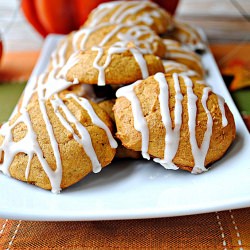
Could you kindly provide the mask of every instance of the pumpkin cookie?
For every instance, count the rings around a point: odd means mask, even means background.
[[[171,15],[154,3],[149,1],[114,1],[106,3],[100,4],[97,8],[92,11],[84,25],[84,27],[94,27],[100,24],[105,23],[113,23],[118,24],[122,23],[135,25],[142,24],[149,26],[153,30],[158,34],[162,34],[168,30],[172,29],[173,25]]]
[[[181,47],[181,43],[177,41],[172,39],[162,38],[162,40],[166,48],[166,50],[168,50],[172,48],[179,48]]]
[[[169,74],[178,73],[182,75],[191,76],[189,77],[194,77],[202,79],[200,75],[196,72],[187,67],[188,66],[183,64],[175,61],[169,60],[162,60],[164,66],[165,72],[165,73]]]
[[[190,48],[191,50],[199,52],[203,52],[206,48],[206,45],[201,35],[197,30],[196,28],[186,23],[179,22],[175,21],[174,23],[174,27],[170,32],[166,33],[165,37],[171,38],[176,40],[180,42],[184,45]]]
[[[190,171],[193,173],[200,173],[207,170],[207,166],[211,163],[221,158],[231,144],[235,137],[235,125],[233,116],[223,99],[212,92],[210,88],[202,84],[198,84],[190,78],[176,74],[170,75],[166,75],[162,73],[159,73],[146,79],[122,88],[117,91],[117,98],[114,108],[114,112],[117,129],[117,136],[125,147],[137,151],[141,151],[144,158],[150,159],[150,155],[157,162],[169,169],[175,169],[179,168]]]
[[[50,62],[49,71],[54,68],[64,66],[66,62],[69,58],[74,52],[79,50],[90,49],[94,46],[108,47],[116,45],[126,47],[132,42],[143,54],[153,54],[160,57],[164,57],[166,51],[166,47],[164,44],[162,39],[152,30],[148,26],[142,25],[114,24],[107,23],[96,27],[88,28],[84,28],[78,31],[71,33],[61,41],[58,45],[56,49],[52,54]]]
[[[196,72],[203,78],[205,77],[205,71],[201,61],[201,57],[194,52],[185,48],[181,47],[169,46],[165,55],[165,59],[175,61],[177,62],[185,65],[192,70]]]
[[[139,79],[143,79],[158,72],[164,72],[164,68],[160,59],[160,58],[153,55],[143,55],[140,50],[134,47],[129,48],[119,47],[112,47],[106,48],[98,47],[94,47],[90,50],[80,51],[75,55],[76,59],[76,63],[72,64],[71,56],[64,67],[62,68],[61,73],[65,78],[66,80],[71,82],[76,81],[79,83],[97,84],[102,86],[106,84],[129,84]]]
[[[3,173],[22,181],[34,184],[42,188],[58,192],[62,189],[70,186],[79,181],[91,172],[98,172],[110,163],[114,157],[116,150],[117,144],[111,133],[113,129],[112,123],[109,117],[98,105],[72,94],[68,94],[61,98],[57,95],[47,100],[39,98],[29,104],[25,112],[17,114],[11,121],[3,125],[0,131],[0,150],[1,160],[0,169]]]
[[[115,122],[115,120],[113,110],[112,110],[115,103],[115,99],[110,99],[112,100],[108,100],[102,101],[98,103],[99,107],[100,107],[109,115],[113,122]]]
[[[141,157],[141,153],[136,151],[125,148],[118,140],[118,146],[116,152],[115,158],[120,159],[126,158],[135,159],[140,159]],[[107,100],[99,102],[98,104],[102,109],[106,111],[106,112],[110,117],[115,124],[114,112],[113,111],[113,107],[115,103],[115,99],[110,99],[112,100]]]

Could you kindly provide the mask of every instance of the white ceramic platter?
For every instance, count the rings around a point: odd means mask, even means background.
[[[158,164],[144,160],[124,160],[115,162],[97,174],[91,174],[80,182],[57,195],[34,186],[21,182],[0,174],[0,217],[12,219],[60,221],[97,220],[130,219],[177,216],[210,212],[250,206],[250,165],[249,161],[250,149],[250,141],[249,134],[237,109],[224,83],[211,53],[208,51],[203,57],[203,62],[209,72],[208,82],[213,88],[214,92],[218,93],[224,97],[234,115],[237,128],[237,138],[223,159],[215,163],[209,171],[199,175],[195,175],[179,170],[166,170]],[[60,36],[50,35],[46,40],[39,60],[33,73],[33,77],[42,72],[48,63],[50,55],[61,37]],[[32,76],[26,88],[32,88]]]

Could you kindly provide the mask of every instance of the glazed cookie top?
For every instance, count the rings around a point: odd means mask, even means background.
[[[147,80],[138,81],[131,85],[120,88],[117,92],[117,98],[114,108],[114,112],[117,128],[117,136],[127,148],[142,152],[142,156],[147,159],[153,157],[155,161],[159,163],[168,169],[176,169],[179,167],[197,174],[206,170],[205,166],[212,162],[221,158],[234,139],[235,135],[235,126],[233,116],[222,98],[213,93],[210,88],[202,84],[198,84],[192,79],[186,76],[181,76],[175,73],[172,75],[166,75],[162,73],[157,74],[146,79]]]
[[[167,46],[167,51],[165,55],[165,59],[174,61],[185,65],[192,70],[198,73],[200,77],[204,78],[205,76],[205,70],[202,63],[201,58],[199,55],[189,49],[178,46],[170,45],[172,46]]]
[[[141,49],[143,53],[154,54],[158,56],[163,56],[166,49],[161,38],[151,29],[145,25],[116,24],[105,23],[99,25],[95,27],[84,28],[80,30],[73,34],[72,39],[72,43],[74,51],[81,49],[86,49],[90,48],[94,46],[106,46],[104,47],[113,46],[122,42],[125,46],[129,43],[134,43],[137,48]]]
[[[179,48],[181,47],[181,43],[173,39],[168,39],[170,38],[163,37],[162,40],[165,46],[166,50],[168,50],[172,48]]]
[[[71,82],[66,80],[63,73],[61,71],[63,66],[66,62],[63,57],[59,57],[54,63],[54,67],[52,68],[49,67],[47,70],[36,77],[32,77],[30,78],[28,87],[26,87],[18,103],[18,111],[22,112],[26,109],[29,103],[35,99],[37,95],[41,98],[45,100],[49,99],[52,96],[70,88],[77,84],[77,82]],[[68,65],[75,65],[76,62],[76,58],[73,53],[71,60],[68,60]],[[75,94],[81,89],[76,89]],[[68,72],[65,68],[63,72]]]
[[[167,37],[172,38],[182,43],[183,45],[188,47],[194,51],[203,51],[206,49],[206,45],[202,37],[202,36],[196,28],[188,24],[180,22],[174,21],[174,27],[170,32],[166,34]]]
[[[164,66],[165,72],[165,73],[169,74],[178,73],[182,75],[185,75],[191,77],[195,77],[199,79],[204,79],[195,71],[190,69],[187,65],[170,60],[162,60]]]
[[[94,27],[99,24],[108,22],[118,24],[123,23],[136,25],[139,24],[143,24],[148,26],[156,32],[156,33],[161,34],[171,29],[173,25],[171,15],[161,8],[156,4],[152,2],[148,1],[113,1],[106,3],[100,4],[97,8],[92,11],[84,25],[84,27]]]
[[[128,84],[140,79],[144,79],[153,74],[160,72],[164,72],[164,68],[159,57],[148,54],[142,54],[140,50],[139,50],[131,44],[131,48],[117,47],[94,47],[90,50],[80,51],[75,55],[77,61],[72,66],[70,58],[59,74],[64,75],[66,80],[72,82],[74,81],[79,83],[96,84],[102,86],[106,84]]]
[[[77,182],[92,171],[96,173],[111,162],[115,154],[117,144],[112,135],[111,131],[113,130],[112,123],[108,115],[96,104],[90,102],[86,99],[80,98],[73,94],[68,94],[61,98],[57,95],[45,100],[38,95],[36,99],[32,101],[24,111],[18,114],[9,122],[4,124],[0,131],[0,169],[3,173],[23,181],[29,182],[46,189],[50,189],[57,194],[64,187],[65,188]]]
[[[148,26],[142,25],[114,24],[106,23],[94,27],[84,28],[77,31],[71,33],[66,37],[59,44],[56,49],[52,54],[49,68],[52,69],[58,66],[60,61],[60,66],[63,66],[68,59],[74,52],[79,50],[90,49],[94,46],[108,47],[111,46],[121,45],[121,44],[125,47],[131,42],[139,49],[145,54],[153,54],[164,58],[166,51],[166,47],[164,44],[162,39],[152,30]]]

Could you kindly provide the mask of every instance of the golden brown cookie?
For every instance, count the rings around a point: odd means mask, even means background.
[[[164,67],[166,75],[167,74],[179,73],[180,74],[192,77],[196,77],[198,79],[204,79],[195,71],[190,69],[188,66],[181,63],[175,62],[177,61],[167,60],[162,60]]]
[[[112,47],[106,48],[98,47],[94,47],[90,50],[80,51],[74,55],[75,59],[70,57],[68,61],[62,70],[61,74],[65,77],[66,80],[71,82],[76,81],[79,83],[93,84],[97,84],[102,86],[106,84],[129,84],[139,79],[143,79],[157,72],[164,72],[164,68],[160,59],[160,58],[153,55],[143,55],[136,47],[126,48]]]
[[[99,107],[100,107],[109,115],[113,122],[115,122],[115,120],[113,110],[112,110],[115,103],[115,99],[110,99],[112,100],[105,100],[98,103]]]
[[[117,98],[114,108],[114,112],[117,129],[117,136],[126,148],[142,152],[143,157],[149,159],[150,156],[166,168],[171,169],[179,168],[197,173],[203,172],[209,164],[221,158],[225,153],[235,137],[235,125],[233,116],[223,99],[212,92],[210,88],[205,85],[198,84],[190,78],[176,74],[170,75],[166,75],[161,72],[156,75],[122,88],[117,91]]]
[[[106,23],[96,27],[88,28],[84,28],[79,30],[69,37],[69,41],[71,40],[73,50],[88,49],[94,46],[103,46],[107,47],[112,46],[118,44],[121,46],[122,43],[125,48],[127,44],[132,42],[136,47],[141,49],[144,54],[154,54],[158,56],[163,57],[166,49],[161,38],[152,30],[148,26],[142,25],[115,24]]]
[[[94,27],[100,24],[107,23],[111,23],[120,24],[122,23],[135,25],[142,24],[149,26],[153,30],[158,34],[162,34],[168,30],[172,29],[173,25],[171,15],[154,3],[149,1],[114,1],[106,3],[100,4],[97,8],[92,11],[84,25],[84,27]]]
[[[165,37],[171,38],[176,40],[180,42],[194,51],[203,51],[206,49],[206,45],[201,35],[196,28],[186,23],[179,22],[175,21],[174,23],[174,27],[170,32],[166,33]]]
[[[108,115],[96,104],[90,102],[83,98],[79,98],[75,95],[71,94],[60,98],[56,95],[46,101],[39,98],[29,104],[25,112],[17,114],[10,122],[5,124],[1,129],[0,142],[1,161],[0,168],[2,172],[22,181],[34,184],[42,188],[51,190],[57,192],[79,181],[91,172],[99,172],[101,168],[107,166],[113,159],[116,151],[117,143],[113,138],[111,132],[113,129],[112,123]]]
[[[115,158],[120,159],[128,158],[133,159],[140,159],[141,157],[141,153],[137,151],[131,150],[124,147],[118,140],[118,146],[116,152]],[[115,99],[111,99],[109,100],[102,101],[98,103],[99,107],[100,107],[104,110],[105,110],[115,124],[114,112],[113,111],[113,107],[115,103]]]
[[[179,48],[181,47],[181,43],[177,41],[172,39],[162,38],[162,40],[165,46],[166,50],[167,51],[172,48]]]
[[[49,70],[57,67],[61,67],[65,64],[68,59],[74,52],[79,50],[90,49],[94,46],[103,46],[107,47],[117,45],[127,47],[129,43],[133,43],[137,48],[141,50],[143,54],[153,54],[160,57],[164,57],[166,51],[166,47],[163,42],[161,38],[152,30],[148,26],[142,25],[113,24],[106,24],[104,25],[100,25],[96,27],[90,28],[84,28],[76,32],[72,32],[61,41],[58,45],[55,51],[52,53],[50,61]]]
[[[165,55],[165,59],[175,61],[177,62],[185,65],[192,70],[196,72],[203,78],[205,77],[205,70],[202,64],[201,57],[194,52],[188,49],[181,47],[169,46]]]

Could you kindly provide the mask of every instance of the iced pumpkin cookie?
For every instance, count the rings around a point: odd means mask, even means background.
[[[177,62],[185,65],[192,70],[196,72],[203,78],[205,77],[205,72],[204,68],[202,64],[201,57],[194,52],[188,49],[183,48],[181,47],[169,46],[165,55],[165,59],[175,61]]]
[[[117,91],[117,98],[114,108],[114,112],[117,129],[117,136],[125,147],[137,151],[141,151],[143,157],[148,159],[153,158],[155,162],[162,164],[165,168],[172,169],[180,168],[195,173],[200,173],[207,170],[207,166],[211,163],[221,158],[231,144],[235,137],[235,125],[233,116],[223,99],[212,92],[210,88],[202,84],[198,84],[190,78],[176,74],[170,75],[166,75],[162,73],[159,73],[146,79],[122,88]]]
[[[103,46],[107,47],[123,43],[125,48],[127,44],[132,42],[137,48],[141,49],[143,53],[154,54],[158,56],[163,57],[166,49],[161,38],[152,30],[148,26],[142,25],[115,24],[106,23],[100,25],[96,27],[86,28],[81,29],[73,34],[72,39],[72,44],[74,51],[79,50],[92,48],[94,46]]]
[[[164,36],[170,38],[177,40],[194,51],[202,52],[203,51],[206,49],[206,45],[201,35],[196,28],[186,23],[183,23],[175,21],[174,24],[174,28]]]
[[[69,60],[62,69],[62,75],[65,75],[65,79],[70,82],[77,81],[78,83],[97,84],[102,86],[106,84],[128,84],[140,79],[144,79],[151,75],[155,74],[157,72],[164,72],[164,68],[159,57],[149,54],[143,55],[141,51],[134,47],[128,48],[114,46],[108,48],[104,47],[94,47],[90,50],[80,51],[75,55],[76,59],[75,63],[72,65],[70,56]]]
[[[181,43],[175,40],[166,38],[162,38],[162,40],[165,46],[166,50],[170,50],[172,48],[179,48],[181,47]]]
[[[182,75],[184,75],[192,77],[196,77],[198,79],[204,79],[195,71],[190,69],[188,66],[181,63],[175,62],[177,61],[167,60],[162,60],[164,66],[165,72],[165,73],[169,74],[178,73]]]
[[[88,28],[84,28],[77,31],[71,33],[61,41],[58,45],[56,49],[52,54],[49,68],[50,70],[57,67],[61,67],[65,64],[68,59],[74,52],[79,50],[90,49],[94,46],[103,46],[107,47],[117,45],[125,47],[132,42],[137,48],[141,50],[143,54],[153,54],[160,57],[164,57],[166,51],[166,47],[164,44],[162,39],[152,30],[148,26],[142,25],[114,24],[105,23],[107,24],[100,25],[96,27]]]
[[[117,144],[112,135],[113,126],[109,116],[96,104],[90,102],[83,98],[79,98],[73,94],[69,94],[60,99],[58,94],[47,100],[39,98],[29,104],[26,110],[22,113],[17,114],[13,119],[3,125],[0,131],[0,154],[1,158],[0,169],[3,173],[22,181],[30,183],[45,189],[51,190],[57,193],[62,189],[70,186],[79,181],[91,172],[98,172],[112,161],[116,151]]]
[[[172,29],[173,23],[171,16],[165,10],[161,8],[156,4],[152,2],[148,1],[114,1],[106,3],[100,4],[97,8],[92,11],[84,25],[84,27],[94,27],[97,25],[104,23],[114,23],[119,24],[121,23],[137,25],[138,24],[143,24],[148,26],[156,32],[156,33],[161,34],[168,30]]]

